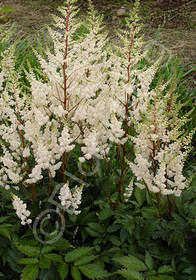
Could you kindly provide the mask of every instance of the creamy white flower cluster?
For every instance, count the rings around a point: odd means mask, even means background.
[[[60,190],[59,200],[60,200],[64,210],[66,210],[68,213],[77,215],[81,213],[81,211],[79,210],[77,210],[80,204],[81,204],[82,192],[83,188],[82,186],[80,187],[76,186],[72,192],[69,187],[69,182],[67,182]]]
[[[30,214],[30,211],[25,208],[27,207],[26,203],[23,202],[18,196],[14,195],[13,196],[13,206],[16,211],[17,216],[21,219],[21,224],[24,225],[32,223],[32,220],[28,218]]]
[[[130,167],[137,178],[135,185],[142,189],[146,187],[150,191],[164,195],[169,195],[173,194],[176,196],[180,196],[182,190],[186,187],[187,183],[186,179],[182,174],[184,162],[186,156],[190,145],[191,137],[185,137],[182,127],[185,121],[187,122],[188,120],[185,115],[181,120],[178,113],[179,107],[176,101],[177,96],[175,92],[163,95],[160,91],[155,97],[149,90],[149,98],[145,99],[147,109],[145,113],[143,113],[143,120],[141,121],[136,118],[135,124],[136,136],[131,138],[135,145],[136,156],[134,162],[129,162]]]
[[[133,178],[125,189],[124,196],[125,198],[125,202],[127,202],[132,195],[133,191],[133,188],[134,178]]]

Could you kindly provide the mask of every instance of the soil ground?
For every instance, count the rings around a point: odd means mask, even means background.
[[[162,54],[179,57],[182,65],[189,64],[191,68],[196,62],[195,56],[196,44],[196,0],[141,0],[140,10],[142,21],[144,25],[143,32],[145,40],[151,44],[154,41],[158,28],[160,28],[158,37],[156,43],[157,47]],[[5,20],[18,23],[20,27],[20,31],[18,32],[18,36],[27,34],[33,37],[37,37],[44,28],[45,24],[51,25],[51,14],[56,14],[58,6],[63,4],[64,1],[60,0],[41,0],[37,1],[33,0],[0,0],[0,8],[2,7],[13,6],[14,12],[7,13]],[[123,28],[125,22],[125,18],[133,6],[133,1],[129,0],[92,0],[95,7],[99,12],[104,14],[104,23],[112,38],[115,40],[117,39],[113,29]],[[81,14],[85,13],[88,1],[86,0],[79,0],[78,2],[81,10]]]

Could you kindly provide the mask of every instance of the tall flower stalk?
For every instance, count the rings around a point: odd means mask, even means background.
[[[155,90],[148,92],[148,95],[141,108],[146,107],[145,111],[140,110],[138,115],[138,106],[140,109],[140,97],[136,97],[137,100],[135,108],[137,117],[135,118],[134,123],[137,136],[131,137],[134,144],[136,154],[134,162],[128,162],[133,172],[136,176],[137,180],[134,185],[142,189],[146,188],[152,202],[151,193],[155,194],[159,211],[158,216],[162,216],[161,210],[162,208],[161,203],[165,205],[170,218],[171,216],[175,199],[172,201],[170,198],[171,194],[177,197],[181,195],[182,190],[188,186],[188,181],[183,175],[183,169],[184,163],[191,148],[191,140],[195,130],[193,130],[188,136],[184,126],[190,119],[189,118],[191,111],[182,117],[180,117],[179,111],[183,105],[179,102],[177,93],[175,89],[175,77],[173,77],[170,88],[169,90],[167,85],[163,86],[158,86]],[[168,204],[164,201],[166,196]],[[135,113],[133,109],[133,115]]]

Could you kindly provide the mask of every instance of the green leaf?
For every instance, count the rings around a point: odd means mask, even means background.
[[[174,280],[176,279],[171,276],[167,275],[160,275],[156,276],[156,278],[153,277],[149,279],[152,280],[150,279],[154,280],[156,279],[157,280]]]
[[[2,276],[6,276],[0,272],[0,277]]]
[[[65,280],[69,272],[69,265],[67,263],[63,262],[61,263],[59,263],[57,267],[58,272],[61,279],[61,280]]]
[[[120,246],[121,243],[119,237],[115,235],[112,235],[108,237],[108,241],[112,242],[115,246]]]
[[[39,263],[39,259],[37,258],[23,258],[21,259],[16,263],[20,264],[24,264],[26,265],[30,264],[34,264]]]
[[[50,253],[52,254],[45,254],[44,257],[54,262],[62,262],[63,261],[62,256],[54,253]]]
[[[160,267],[159,266],[158,273],[170,273],[174,272],[174,271],[171,266],[167,265],[164,265]]]
[[[81,280],[82,278],[81,279],[81,274],[78,268],[73,266],[71,266],[71,274],[74,280]]]
[[[99,220],[102,221],[112,216],[113,214],[112,210],[109,208],[103,208],[100,212],[98,216]]]
[[[144,278],[141,273],[138,272],[138,271],[126,269],[121,269],[123,270],[119,270],[114,273],[116,273],[120,274],[124,277],[128,279],[135,280],[144,280]]]
[[[40,258],[39,267],[42,269],[49,269],[51,264],[51,261],[46,258],[44,257],[46,256],[41,255]]]
[[[76,260],[74,263],[75,266],[78,266],[83,265],[89,263],[97,258],[97,256],[91,255],[89,256],[85,256],[81,258]]]
[[[88,226],[94,230],[95,231],[100,233],[104,233],[105,231],[105,230],[104,226],[97,223],[88,223]]]
[[[98,232],[91,228],[88,227],[85,229],[88,234],[93,237],[99,237],[103,235],[99,232]]]
[[[56,241],[55,242],[53,245],[53,247],[55,247],[58,251],[62,251],[67,249],[68,248],[74,248],[74,246],[70,244],[68,240],[61,238]]]
[[[152,270],[154,266],[154,264],[153,259],[149,253],[150,252],[146,252],[145,259],[145,263],[150,270]]]
[[[36,247],[34,247],[27,245],[20,245],[18,246],[17,244],[17,248],[24,254],[30,257],[35,257],[35,258],[39,256],[40,252],[40,248]]]
[[[100,266],[97,264],[85,264],[87,265],[80,266],[78,267],[83,274],[90,279],[104,279],[102,278],[106,277],[110,276],[110,273],[109,273]]]
[[[133,256],[129,255],[130,256],[126,256],[115,258],[113,260],[119,263],[127,268],[127,269],[139,271],[143,271],[147,270],[147,268],[145,264],[140,260],[137,258]]]
[[[21,280],[36,280],[39,272],[39,267],[36,263],[35,265],[31,264],[32,265],[27,265],[24,269],[21,276]]]
[[[22,257],[23,259],[23,255],[11,242],[10,246],[11,247],[6,250],[6,255],[3,256],[5,256],[4,263],[7,262],[8,262],[9,266],[12,270],[17,272],[19,273],[23,272],[22,271],[21,265],[18,265],[17,263]]]
[[[135,191],[135,197],[140,207],[142,205],[146,198],[146,191],[144,190],[142,190],[138,188],[136,188]]]
[[[0,235],[4,236],[10,240],[11,240],[10,231],[10,227],[12,227],[12,225],[10,224],[3,224],[1,225],[0,226]]]
[[[65,261],[70,263],[71,262],[72,262],[84,256],[84,255],[88,255],[94,248],[86,247],[82,247],[80,248],[79,248],[67,253],[65,257]]]
[[[2,223],[6,221],[9,217],[7,216],[2,217],[0,219],[0,223]]]
[[[127,230],[123,227],[122,228],[120,232],[120,237],[121,243],[122,243],[126,242],[124,241],[128,239],[129,235]]]
[[[45,246],[41,249],[41,253],[44,254],[48,253],[54,250],[55,249],[54,246]]]
[[[142,216],[147,219],[151,219],[155,220],[153,219],[157,218],[157,214],[155,209],[151,207],[144,206],[143,208],[142,206]]]
[[[108,232],[110,233],[118,231],[121,227],[121,225],[119,224],[112,224],[114,225],[110,225],[107,229],[107,233]]]

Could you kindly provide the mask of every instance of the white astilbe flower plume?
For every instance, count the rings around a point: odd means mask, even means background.
[[[17,216],[21,219],[21,224],[24,225],[32,223],[32,220],[27,218],[31,215],[29,214],[31,214],[29,210],[26,209],[27,204],[23,202],[18,196],[14,195],[13,196],[13,206],[16,211]]]
[[[137,117],[135,123],[136,136],[131,138],[135,145],[136,156],[134,162],[128,162],[133,172],[136,176],[139,182],[135,183],[139,188],[146,188],[150,191],[164,195],[172,195],[179,196],[188,183],[186,179],[182,174],[184,162],[187,154],[190,149],[190,143],[194,131],[185,138],[183,127],[184,123],[188,121],[188,116],[191,112],[181,118],[180,119],[179,112],[181,105],[177,101],[178,94],[174,92],[174,85],[168,92],[163,94],[161,90],[165,88],[163,85],[155,90],[155,92],[149,91],[148,97],[144,102],[147,109],[145,113],[143,111],[143,121]],[[133,115],[135,115],[135,111],[133,109]],[[185,151],[181,151],[183,147]]]
[[[76,186],[73,191],[69,189],[69,182],[67,182],[60,190],[59,200],[60,200],[64,210],[66,210],[68,213],[78,215],[82,211],[78,210],[79,206],[81,203],[82,194],[83,186],[80,187]]]
[[[124,196],[125,198],[125,202],[127,202],[130,197],[131,197],[133,192],[133,188],[134,178],[130,181],[129,185],[125,188]]]

